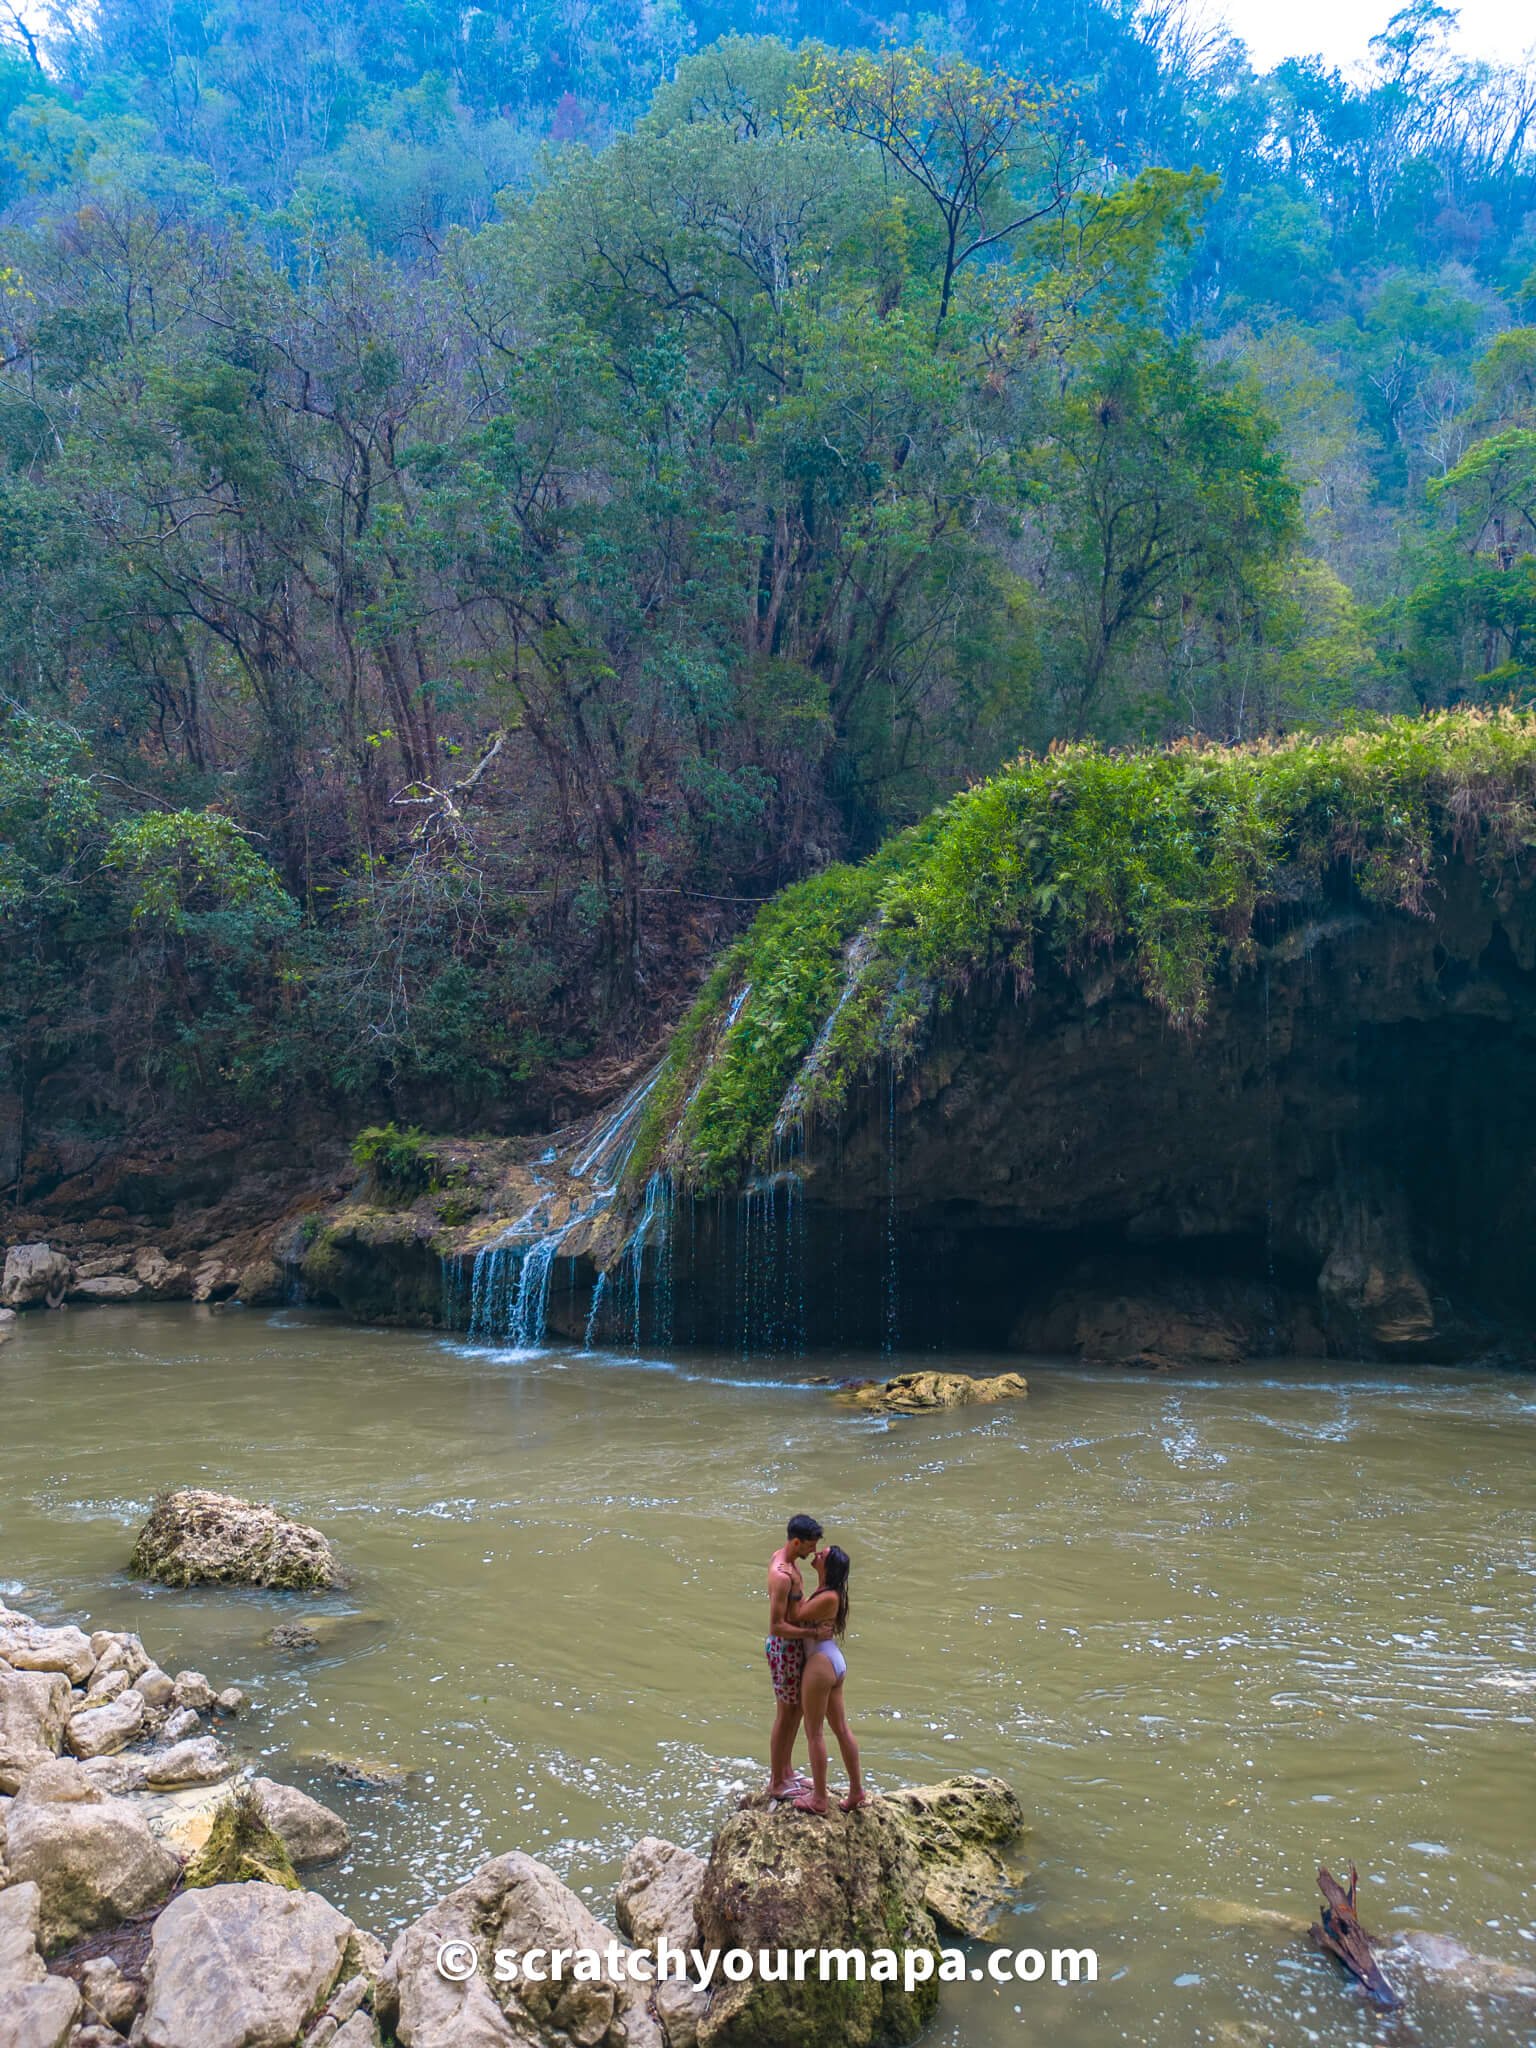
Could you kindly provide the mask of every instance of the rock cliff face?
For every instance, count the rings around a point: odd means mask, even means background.
[[[1470,867],[1447,868],[1427,917],[1363,907],[1342,886],[1331,904],[1261,906],[1253,964],[1217,987],[1198,1031],[1176,1030],[1143,996],[1123,961],[1089,974],[1050,973],[1026,1004],[995,996],[958,1003],[893,1089],[883,1080],[854,1089],[837,1124],[809,1130],[794,1168],[741,1204],[700,1203],[675,1237],[670,1278],[674,1332],[679,1339],[729,1338],[764,1304],[793,1299],[811,1336],[866,1343],[893,1327],[904,1343],[969,1344],[1157,1366],[1299,1352],[1359,1358],[1448,1359],[1520,1342],[1536,1323],[1536,1279],[1522,1250],[1536,1222],[1536,900],[1522,883],[1488,892]]]

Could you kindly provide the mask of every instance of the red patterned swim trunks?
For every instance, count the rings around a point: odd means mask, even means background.
[[[805,1661],[805,1644],[801,1641],[769,1636],[765,1644],[775,1699],[779,1704],[793,1708],[801,1705],[801,1682]]]

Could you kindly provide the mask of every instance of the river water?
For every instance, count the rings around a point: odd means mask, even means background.
[[[985,1767],[1012,1781],[1033,1824],[1024,1897],[999,1930],[1008,1947],[1094,1946],[1101,1970],[1094,1987],[947,1987],[933,2044],[1432,2043],[1441,2048],[1536,2040],[1536,2002],[1414,1987],[1406,2015],[1375,2017],[1327,1963],[1268,1916],[1313,1914],[1315,1865],[1361,1866],[1363,1916],[1376,1933],[1426,1927],[1500,1961],[1536,1970],[1536,1377],[1304,1364],[1155,1379],[1035,1365],[1027,1403],[889,1423],[840,1409],[822,1388],[727,1359],[499,1353],[317,1316],[168,1308],[29,1315],[0,1352],[0,1586],[46,1612],[138,1629],[161,1660],[249,1690],[241,1744],[346,1812],[357,1846],[316,1884],[382,1937],[492,1854],[519,1847],[545,1859],[608,1918],[625,1845],[646,1831],[702,1845],[742,1785],[759,1782],[770,1706],[762,1647],[764,1566],[789,1511],[811,1509],[854,1557],[847,1701],[875,1787]],[[325,1529],[357,1574],[349,1594],[325,1599],[143,1588],[123,1575],[133,1532],[158,1488],[190,1482],[273,1500]],[[275,1622],[318,1611],[338,1618],[320,1654],[282,1653],[263,1641]],[[411,1774],[401,1791],[340,1787],[317,1757],[379,1760]]]

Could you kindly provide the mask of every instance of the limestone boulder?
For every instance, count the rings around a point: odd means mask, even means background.
[[[0,1664],[0,1792],[15,1793],[29,1771],[58,1755],[73,1704],[70,1680],[61,1672],[15,1671],[9,1664]]]
[[[141,2002],[143,1990],[134,1980],[126,1977],[114,1959],[103,1956],[88,1959],[81,1968],[79,1982],[86,2011],[97,2022],[126,2035]]]
[[[252,1780],[252,1787],[267,1824],[280,1839],[296,1868],[331,1861],[345,1854],[350,1847],[350,1832],[341,1817],[301,1790],[263,1777]]]
[[[151,1667],[132,1682],[134,1689],[140,1693],[151,1710],[164,1710],[172,1705],[174,1697],[174,1684],[169,1675],[155,1666]]]
[[[97,1661],[88,1637],[75,1626],[47,1627],[17,1615],[13,1620],[0,1621],[0,1658],[14,1669],[47,1672],[62,1672],[73,1686],[85,1684],[92,1677]]]
[[[545,1867],[523,1853],[509,1853],[486,1864],[465,1884],[439,1902],[397,1937],[380,1983],[375,2008],[403,2048],[564,2048],[665,2048],[659,2023],[649,2009],[644,1985],[632,1982],[497,1983],[488,1971],[479,1971],[462,1983],[447,1981],[436,1968],[439,1951],[447,1940],[467,1942],[488,1960],[496,1949],[605,1949],[617,1938]],[[786,2036],[775,2047],[788,2048]]]
[[[237,1285],[237,1297],[248,1306],[280,1306],[287,1300],[287,1280],[282,1268],[271,1257],[261,1257],[250,1262],[240,1270]]]
[[[88,1933],[147,1910],[167,1895],[180,1873],[179,1859],[155,1839],[138,1807],[127,1800],[105,1797],[68,1766],[42,1771],[26,1780],[7,1817],[6,1855],[11,1881],[36,1883],[40,1894],[40,1944],[48,1954]]]
[[[130,1567],[135,1573],[178,1588],[203,1583],[246,1585],[308,1590],[337,1587],[343,1583],[341,1569],[325,1537],[316,1530],[281,1514],[276,1508],[201,1489],[180,1489],[160,1497],[137,1540]]]
[[[649,1835],[635,1844],[626,1856],[615,1896],[615,1916],[620,1930],[638,1947],[652,1949],[663,1934],[674,1949],[687,1951],[697,1943],[696,1905],[707,1867],[703,1859],[686,1849]]]
[[[198,1266],[192,1278],[191,1297],[196,1304],[227,1300],[235,1294],[239,1283],[239,1268],[219,1257],[210,1257]]]
[[[11,1883],[0,1891],[0,1992],[41,1983],[47,1973],[39,1947],[41,1896],[38,1886],[34,1882]]]
[[[872,1382],[846,1390],[843,1397],[858,1407],[879,1412],[909,1414],[974,1405],[984,1405],[1028,1396],[1028,1382],[1022,1375],[1012,1372],[976,1377],[955,1373],[925,1370],[901,1374],[883,1382]]]
[[[117,1669],[91,1681],[85,1692],[84,1707],[89,1709],[103,1706],[116,1699],[129,1688],[129,1681],[125,1671]]]
[[[209,1681],[201,1672],[184,1670],[176,1674],[173,1684],[172,1697],[177,1708],[203,1713],[211,1712],[215,1696]]]
[[[97,1659],[97,1677],[119,1668],[124,1671],[131,1684],[152,1668],[152,1662],[136,1633],[121,1631],[96,1631],[90,1636],[91,1648]]]
[[[46,1975],[40,1983],[0,1991],[0,2042],[7,2048],[68,2048],[82,2004],[76,1984],[63,1977]]]
[[[70,1287],[67,1299],[80,1305],[122,1303],[136,1298],[144,1292],[141,1283],[130,1275],[118,1274],[78,1280]]]
[[[134,1751],[81,1760],[79,1767],[88,1782],[97,1790],[111,1797],[146,1790],[145,1759],[142,1753]]]
[[[959,1934],[981,1941],[987,1938],[1000,1908],[1021,1879],[1018,1863],[1006,1853],[1020,1843],[1027,1830],[1022,1808],[1011,1788],[1001,1779],[967,1774],[925,1787],[908,1787],[882,1796],[880,1804],[896,1818],[912,1844],[921,1872],[924,1902],[933,1917]]]
[[[136,2048],[297,2048],[342,1975],[354,1929],[344,1915],[317,1895],[252,1881],[182,1892],[156,1919],[147,1969],[144,2008],[135,2030]]]
[[[168,1259],[164,1253],[154,1248],[146,1248],[137,1253],[131,1271],[147,1295],[155,1299],[175,1299],[189,1295],[191,1291],[191,1274],[185,1265]]]
[[[790,1949],[927,1949],[937,1957],[937,1935],[923,1898],[923,1877],[906,1827],[878,1801],[850,1816],[834,1808],[825,1818],[812,1818],[757,1795],[727,1820],[715,1838],[698,1902],[699,1932],[703,1948]],[[698,2031],[699,2048],[847,2048],[882,2048],[915,2040],[934,2015],[940,1987],[933,1979],[908,1993],[898,1982],[824,1982],[813,1972],[801,1983],[762,1982],[755,1974],[739,1984],[718,1985]]]
[[[143,1759],[144,1783],[153,1791],[216,1783],[230,1775],[232,1767],[229,1754],[214,1736],[204,1735],[175,1743],[167,1748],[153,1751]]]
[[[45,1242],[11,1246],[6,1254],[3,1271],[0,1275],[0,1305],[13,1309],[39,1305],[55,1308],[62,1306],[69,1284],[71,1268],[68,1258]]]
[[[67,1746],[76,1757],[88,1758],[114,1754],[144,1733],[147,1715],[146,1702],[141,1694],[128,1687],[103,1705],[87,1708],[73,1715],[67,1729]]]

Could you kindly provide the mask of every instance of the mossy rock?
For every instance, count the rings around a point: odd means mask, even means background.
[[[1089,743],[1022,760],[955,798],[856,867],[833,865],[779,893],[720,961],[675,1035],[626,1172],[631,1194],[658,1168],[694,1192],[731,1188],[772,1165],[797,1132],[836,1127],[855,1087],[881,1070],[903,1070],[930,1047],[935,1019],[986,992],[1026,999],[1054,977],[1123,985],[1190,1034],[1205,1023],[1214,988],[1252,966],[1264,905],[1324,904],[1342,869],[1362,908],[1422,915],[1443,870],[1470,862],[1490,893],[1522,874],[1536,785],[1536,715],[1459,710],[1259,744],[1108,751]]]
[[[972,1939],[985,1940],[1003,1904],[1022,1882],[1023,1870],[1012,1850],[1028,1830],[1020,1802],[1004,1779],[966,1774],[933,1785],[908,1787],[881,1796],[880,1805],[895,1816],[910,1838],[922,1873],[924,1902],[937,1921]]]
[[[851,1950],[928,1949],[937,1958],[938,1943],[932,1919],[923,1904],[923,1878],[907,1829],[876,1800],[856,1814],[813,1817],[757,1797],[727,1820],[715,1838],[696,1909],[703,1948]],[[870,1982],[867,1960],[864,1981],[823,1980],[813,1972],[802,1982],[747,1981],[718,1987],[698,2033],[699,2048],[887,2048],[914,2041],[935,2014],[940,1990],[936,1978],[907,1992],[901,1982]]]
[[[249,1785],[243,1785],[217,1810],[206,1844],[188,1864],[182,1880],[188,1889],[235,1883],[264,1882],[292,1890],[303,1889],[284,1844],[265,1819],[259,1800]]]
[[[270,1504],[254,1503],[192,1487],[160,1495],[135,1544],[129,1568],[135,1574],[178,1589],[198,1584],[238,1585],[302,1591],[335,1589],[346,1581],[327,1539],[317,1530],[287,1518]]]

